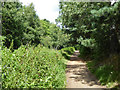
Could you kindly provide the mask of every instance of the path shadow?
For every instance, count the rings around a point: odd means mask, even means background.
[[[86,65],[67,65],[67,68],[66,73],[71,73],[74,75],[68,78],[72,78],[76,81],[74,82],[78,82],[81,81],[83,85],[84,84],[88,84],[90,86],[96,85],[100,85],[100,84],[95,77],[86,67]]]
[[[84,62],[82,58],[79,57],[80,54],[79,51],[76,51],[76,53],[75,51],[73,55],[71,55],[70,60],[71,61],[83,61]]]
[[[67,65],[66,68],[67,66],[66,73],[70,73],[73,75],[68,78],[71,78],[75,80],[75,82],[77,82],[81,81],[83,83],[81,84],[86,84],[90,86],[96,85],[100,85],[100,84],[97,80],[95,76],[87,69],[86,65],[83,60],[77,56],[80,54],[77,52],[78,53],[75,52],[71,57],[70,61],[81,61],[84,63],[80,64],[80,63],[73,65]]]

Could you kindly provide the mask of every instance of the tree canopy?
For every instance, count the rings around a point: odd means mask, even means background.
[[[59,47],[57,48],[63,47],[65,43],[69,41],[69,35],[65,34],[64,31],[60,30],[62,29],[56,25],[45,19],[44,20],[40,20],[38,16],[35,11],[33,3],[27,6],[23,6],[22,3],[18,2],[3,2],[2,5],[2,31],[3,31],[2,35],[6,37],[4,45],[8,47],[10,47],[12,41],[13,39],[14,48],[18,48],[21,44],[25,45],[29,43],[31,44],[38,45],[39,43],[46,46],[54,48]]]
[[[119,24],[120,18],[120,2],[116,2],[112,7],[110,2],[60,2],[60,6],[59,4],[60,10],[60,15],[58,19],[58,21],[62,23],[62,28],[66,33],[71,34],[71,38],[70,41],[72,45],[74,45],[78,44],[80,46],[78,47],[83,47],[87,49],[88,53],[87,54],[91,52],[93,53],[93,52],[99,55],[99,56],[103,54],[104,56],[112,54],[110,53],[115,53],[120,52],[120,28]],[[82,52],[87,51],[83,49]]]

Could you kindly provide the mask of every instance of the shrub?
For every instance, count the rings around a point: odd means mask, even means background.
[[[70,59],[70,56],[74,53],[75,49],[74,47],[66,47],[68,48],[64,48],[60,50],[62,54],[66,59]]]
[[[39,45],[36,47],[32,47],[34,46],[29,47],[25,46],[22,46],[13,52],[12,53],[9,49],[5,48],[2,51],[2,82],[2,88],[65,88],[65,70],[64,57],[57,51],[51,49],[51,50],[47,48],[42,47]]]

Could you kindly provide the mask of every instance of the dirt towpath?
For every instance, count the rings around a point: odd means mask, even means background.
[[[97,88],[97,90],[105,90],[102,88],[106,88],[105,86],[101,86],[99,82],[93,74],[88,70],[86,66],[86,62],[81,59],[78,57],[79,53],[79,51],[75,51],[75,52],[71,57],[71,59],[67,62],[67,66],[66,73],[67,84],[66,88]]]

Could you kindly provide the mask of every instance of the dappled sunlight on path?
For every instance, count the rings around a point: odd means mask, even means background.
[[[105,88],[105,86],[101,86],[99,82],[92,73],[88,70],[86,66],[86,62],[82,60],[82,59],[78,57],[79,53],[79,51],[74,51],[76,52],[72,55],[70,60],[68,61],[67,66],[66,72],[67,84],[66,88]],[[98,90],[102,90],[104,89],[100,89]]]

